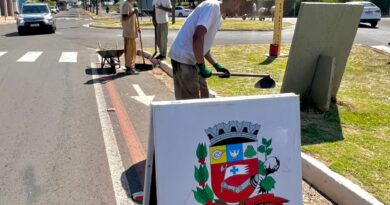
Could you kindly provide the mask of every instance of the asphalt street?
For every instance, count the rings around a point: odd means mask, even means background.
[[[77,8],[57,14],[57,30],[55,34],[33,34],[19,37],[15,24],[0,25],[0,185],[0,204],[135,204],[128,198],[130,194],[141,190],[143,177],[141,173],[147,149],[150,119],[150,101],[174,100],[174,96],[171,89],[159,79],[162,75],[159,70],[142,71],[139,75],[126,75],[119,69],[117,75],[109,75],[100,66],[99,56],[96,52],[99,41],[103,46],[114,47],[117,41],[122,48],[121,30],[94,28],[87,27],[93,21]],[[272,42],[272,32],[251,32],[226,31],[217,33],[216,45],[266,43]],[[390,19],[383,19],[375,30],[361,24],[355,43],[370,45],[388,45],[390,33]],[[154,48],[154,32],[150,30],[142,30],[144,47]],[[283,43],[291,43],[294,29],[285,29],[282,35]],[[169,31],[169,45],[178,31]]]
[[[142,72],[137,76],[128,76],[118,71],[118,75],[106,76],[100,67],[100,61],[96,52],[97,42],[94,49],[83,44],[83,38],[64,38],[62,34],[69,34],[83,29],[84,35],[90,35],[91,30],[83,27],[78,12],[72,10],[57,16],[58,29],[56,34],[36,34],[21,36],[17,34],[15,25],[2,25],[0,31],[0,106],[0,167],[0,204],[116,204],[133,204],[128,197],[127,179],[132,182],[131,186],[137,188],[138,179],[132,179],[130,167],[135,164],[131,159],[139,161],[146,154],[136,153],[142,157],[131,158],[128,151],[133,144],[122,137],[120,124],[125,121],[124,127],[129,127],[127,123],[131,122],[134,128],[133,133],[138,133],[143,153],[146,147],[149,121],[148,104],[144,104],[131,96],[148,95],[155,95],[154,100],[173,100],[173,96],[161,82],[152,76],[151,72]],[[115,92],[120,96],[119,101],[125,109],[127,120],[118,119],[107,88],[111,92]],[[104,129],[111,126],[112,135],[115,145],[108,145]],[[110,160],[106,153],[111,154],[115,146],[119,155]],[[103,91],[98,102],[96,83]],[[100,112],[108,114],[109,120],[101,120]],[[102,101],[108,101],[102,106]]]

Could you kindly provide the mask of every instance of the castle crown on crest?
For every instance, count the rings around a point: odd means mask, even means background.
[[[207,129],[205,131],[210,141],[210,146],[218,145],[223,144],[227,144],[243,142],[250,142],[257,141],[257,135],[261,126],[247,121],[230,121],[227,123],[219,123],[214,126]]]

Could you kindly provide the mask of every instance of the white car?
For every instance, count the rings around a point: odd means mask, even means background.
[[[56,20],[54,16],[50,10],[47,3],[28,3],[23,5],[20,13],[16,12],[14,13],[18,15],[16,23],[19,35],[23,35],[29,31],[38,30],[46,30],[51,33],[55,33],[56,29]]]
[[[104,5],[106,6],[110,6],[114,5],[114,1],[104,1]]]
[[[50,6],[50,11],[55,14],[56,14],[60,11],[58,10],[56,10],[58,9],[54,6]]]
[[[365,23],[370,23],[372,28],[375,28],[377,24],[381,19],[381,9],[371,2],[365,1],[355,1],[353,2],[347,2],[347,4],[356,5],[362,5],[364,6],[362,16],[361,14],[360,22]]]
[[[189,14],[193,11],[190,9],[186,9],[182,6],[176,6],[175,9],[175,16],[181,17],[185,17],[189,16]]]

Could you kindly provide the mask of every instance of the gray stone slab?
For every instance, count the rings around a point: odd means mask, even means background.
[[[330,106],[331,96],[331,92],[333,80],[334,71],[336,59],[333,57],[328,56],[320,55],[316,68],[311,88],[310,96],[311,98],[316,104],[319,109],[323,111],[328,111]]]
[[[334,56],[337,60],[335,65],[334,80],[332,87],[331,97],[336,97],[341,81],[349,54],[356,34],[363,7],[359,5],[350,5],[338,3],[302,3],[299,14],[291,47],[286,70],[282,86],[281,92],[293,92],[306,98],[310,91],[311,83],[313,79],[318,58],[321,55]]]

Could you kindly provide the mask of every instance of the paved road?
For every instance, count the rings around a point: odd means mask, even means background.
[[[79,40],[62,37],[61,33],[70,33],[83,27],[78,28],[79,17],[75,13],[69,12],[67,17],[58,20],[58,33],[20,36],[15,33],[16,29],[14,25],[3,25],[0,30],[0,142],[0,204],[112,204],[124,197],[125,204],[132,204],[126,196],[126,185],[121,183],[131,164],[125,141],[121,136],[117,123],[112,126],[112,131],[119,147],[117,156],[109,162],[106,154],[108,145],[103,139],[102,126],[108,126],[101,123],[99,114],[112,107],[111,102],[104,106],[97,104],[97,98],[95,94],[95,86],[99,80],[105,75],[99,75],[95,62],[99,62],[95,52],[82,44]],[[163,88],[162,84],[146,72],[138,76],[129,76],[119,75],[115,76],[115,83],[124,88],[119,91],[129,114],[135,111],[143,112],[144,116],[136,116],[139,120],[134,122],[134,127],[142,139],[146,139],[145,129],[147,121],[147,107],[130,97],[139,95],[131,85],[145,83],[149,86],[142,87],[144,93],[157,92],[155,100],[165,100],[173,95],[158,95],[159,88]],[[98,81],[91,81],[93,72]],[[123,168],[111,171],[111,166]],[[122,191],[119,195],[113,186]],[[100,97],[105,100],[107,96],[105,94]],[[113,117],[112,121],[116,122],[114,111]],[[142,141],[145,148],[147,142]],[[105,82],[111,80],[107,78]]]
[[[220,45],[247,44],[268,44],[272,42],[273,36],[273,31],[266,32],[254,31],[249,32],[235,31],[219,31],[215,40],[215,44]],[[360,24],[354,43],[369,45],[386,45],[390,41],[388,36],[390,36],[390,18],[382,18],[377,27],[378,28],[372,28],[367,24]],[[119,37],[121,37],[121,30],[117,29],[107,30],[108,29],[90,28],[100,34],[95,37],[99,39],[86,39],[85,43],[87,44],[94,45],[96,41],[106,39],[105,41],[115,41]],[[142,35],[145,47],[154,47],[154,30],[143,30]],[[294,32],[294,28],[289,29],[284,29],[282,32],[282,43],[291,43]],[[168,37],[168,46],[177,34],[178,30],[170,30]],[[284,21],[291,23],[296,23],[296,18],[285,18]],[[77,33],[72,33],[72,35],[80,35]],[[148,18],[144,18],[146,21]]]
[[[99,68],[99,60],[95,50],[99,41],[113,46],[117,40],[121,44],[121,31],[84,27],[92,21],[87,19],[77,9],[58,14],[58,29],[56,34],[44,34],[20,36],[16,33],[15,25],[0,25],[0,142],[0,204],[113,204],[117,203],[134,204],[128,197],[129,191],[140,191],[140,186],[136,168],[143,163],[149,130],[149,106],[133,97],[143,95],[154,96],[154,101],[174,99],[172,92],[157,78],[163,76],[156,72],[146,71],[137,76],[127,76],[120,73],[114,76],[106,75]],[[216,44],[253,43],[267,43],[272,37],[271,32],[219,32]],[[360,28],[356,42],[376,45],[384,42],[390,31],[387,18],[379,24],[379,29]],[[153,47],[153,31],[143,31],[145,47]],[[289,43],[293,30],[285,30],[283,42]],[[170,42],[177,32],[171,31],[169,36]]]

